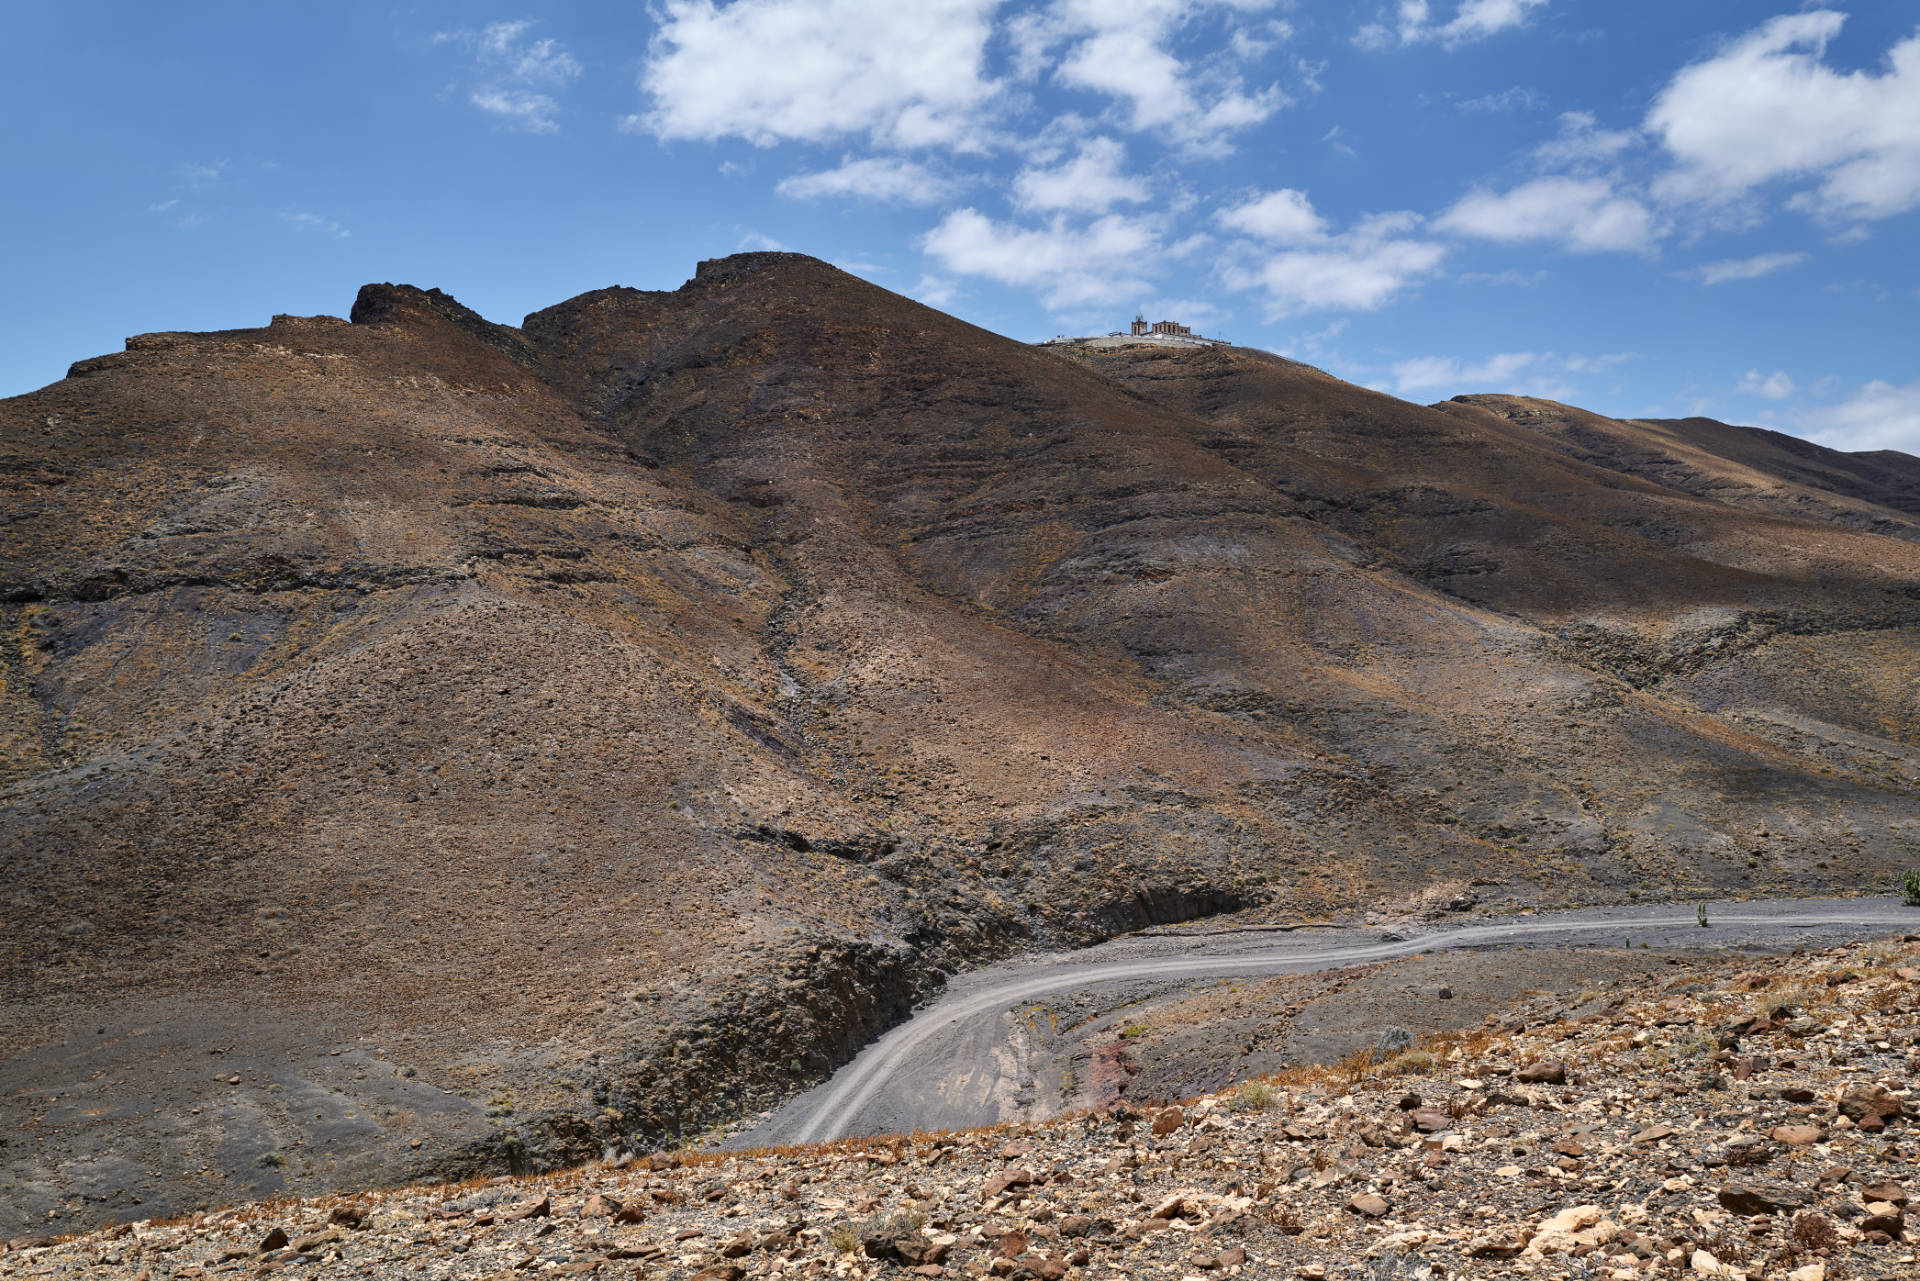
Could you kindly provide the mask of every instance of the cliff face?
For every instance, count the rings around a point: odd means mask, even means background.
[[[345,320],[280,317],[263,330],[147,335],[0,409],[0,848],[7,1166],[19,1203],[81,1220],[234,1195],[583,1155],[630,1136],[681,1133],[813,1081],[957,966],[1198,914],[1335,912],[1471,881],[1486,900],[1578,901],[1682,889],[1859,887],[1914,859],[1920,548],[1897,529],[1716,501],[1487,409],[1410,406],[1237,349],[1121,353],[1086,363],[1008,342],[797,255],[739,255],[668,293],[605,289],[500,327],[435,291],[369,285]],[[120,1072],[138,1047],[153,1068],[92,1108],[18,1101],[86,1060]],[[154,1041],[253,1056],[237,1085]],[[1833,512],[1869,500],[1834,481]]]

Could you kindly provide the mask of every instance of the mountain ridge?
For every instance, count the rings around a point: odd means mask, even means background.
[[[0,1165],[72,1223],[114,1213],[116,1187],[168,1202],[579,1159],[612,1144],[680,1135],[780,1099],[823,1075],[963,965],[1222,911],[1285,918],[1395,907],[1439,886],[1506,907],[1685,892],[1856,888],[1915,858],[1920,746],[1911,694],[1920,549],[1905,539],[1725,504],[1585,460],[1483,406],[1415,407],[1238,349],[1082,359],[1000,338],[800,255],[748,255],[704,265],[677,291],[598,290],[500,327],[434,290],[368,285],[351,319],[279,317],[262,329],[141,336],[42,391],[1,402],[0,854],[9,873],[0,1026],[9,1094],[59,1078],[60,1050],[163,1009],[178,1045],[249,1043],[291,1100],[340,1086],[362,1109],[324,1134],[274,1095],[235,1097],[182,1067],[141,1077],[176,1129],[170,1137],[9,1104],[25,1140]],[[305,1146],[303,1167],[260,1167],[234,1134]],[[211,1142],[217,1177],[163,1177]]]

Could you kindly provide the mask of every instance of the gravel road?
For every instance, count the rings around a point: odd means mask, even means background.
[[[1017,1117],[1020,1074],[1009,1013],[1023,1003],[1066,993],[1140,986],[1161,989],[1196,980],[1255,977],[1336,969],[1408,956],[1428,950],[1619,946],[1624,938],[1660,949],[1821,945],[1920,929],[1920,912],[1887,898],[1710,902],[1708,927],[1699,927],[1692,904],[1618,907],[1516,917],[1465,925],[1371,929],[1242,930],[1135,935],[1082,951],[1004,963],[957,977],[938,999],[873,1043],[834,1076],[728,1141],[734,1147],[815,1142],[846,1136],[989,1124]]]

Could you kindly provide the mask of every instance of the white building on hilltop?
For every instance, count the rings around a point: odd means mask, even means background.
[[[1129,331],[1116,331],[1102,337],[1096,336],[1075,337],[1061,336],[1038,345],[1077,345],[1097,349],[1108,349],[1134,346],[1203,347],[1226,345],[1224,340],[1196,335],[1189,326],[1170,320],[1162,320],[1149,324],[1142,314],[1137,313]]]

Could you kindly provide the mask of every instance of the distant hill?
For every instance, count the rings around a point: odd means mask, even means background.
[[[1861,889],[1920,859],[1920,558],[1913,458],[1837,453],[1717,423],[1623,423],[1511,397],[1417,407],[1242,348],[1039,349],[1008,341],[799,255],[749,254],[707,263],[678,291],[599,290],[501,327],[435,291],[369,284],[346,319],[279,317],[261,330],[145,335],[0,408],[0,982],[0,1227],[72,1224],[293,1189],[538,1165],[685,1132],[773,1101],[822,1076],[954,970],[1020,949],[1067,947],[1147,924],[1232,912],[1289,919],[1431,898],[1512,906],[1715,892]]]

